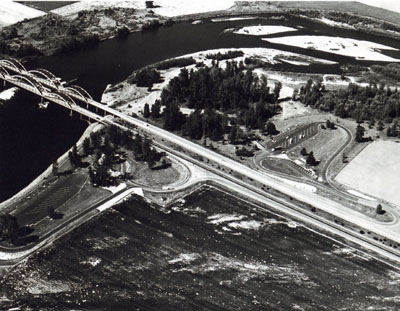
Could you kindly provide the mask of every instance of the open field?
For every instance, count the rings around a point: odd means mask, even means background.
[[[309,230],[298,224],[279,217],[228,194],[212,188],[203,188],[168,208],[161,210],[136,200],[101,215],[70,234],[51,248],[31,258],[11,272],[1,283],[2,292],[10,301],[7,306],[38,309],[129,310],[321,310],[327,309],[364,310],[369,308],[390,310],[396,308],[400,275],[386,266],[368,256]]]
[[[283,120],[288,119],[293,117],[295,118],[301,115],[315,114],[315,110],[309,107],[306,107],[305,105],[298,101],[286,101],[281,104],[282,110],[280,114],[276,116],[275,115],[275,119],[279,119]]]
[[[375,141],[369,145],[354,159],[336,176],[336,181],[369,195],[374,196],[398,205],[400,204],[399,180],[400,172],[400,164],[399,160],[400,148],[400,144],[389,141]]]
[[[379,52],[379,50],[396,50],[394,48],[373,42],[346,38],[323,36],[303,35],[305,36],[293,36],[274,38],[262,39],[273,43],[290,45],[310,49],[318,50],[332,53],[342,55],[356,57],[354,58],[365,60],[385,61],[392,62],[399,62],[400,60],[385,55]]]

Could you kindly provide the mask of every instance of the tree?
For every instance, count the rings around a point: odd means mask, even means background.
[[[78,153],[76,144],[75,144],[72,149],[72,151],[69,151],[68,155],[69,157],[70,162],[74,167],[78,167],[82,164],[81,159],[81,158]]]
[[[58,173],[58,171],[59,165],[57,160],[55,160],[52,165],[52,173],[53,175],[57,175]]]
[[[363,142],[364,140],[364,138],[365,128],[359,124],[358,123],[356,130],[355,141],[358,142]]]
[[[222,133],[221,128],[220,126],[216,126],[212,131],[211,138],[213,141],[218,141],[222,139]]]
[[[83,142],[83,147],[82,145],[84,153],[87,157],[91,152],[91,146],[90,139],[87,137],[86,137]]]
[[[299,91],[296,87],[293,91],[292,98],[293,101],[296,101],[298,99],[298,95]]]
[[[278,131],[277,130],[275,124],[270,121],[268,123],[267,121],[266,127],[266,131],[269,135],[273,135],[277,134]]]
[[[379,120],[377,125],[377,129],[378,131],[382,131],[384,128],[384,124],[382,120]]]
[[[307,156],[308,154],[305,147],[303,147],[300,152],[301,155],[303,156]]]
[[[274,102],[278,102],[277,101],[279,98],[280,92],[282,88],[282,84],[281,82],[277,82],[275,85],[274,92]]]
[[[101,133],[98,131],[94,132],[93,131],[90,135],[91,142],[94,148],[97,149],[101,147],[102,140]]]
[[[335,123],[330,121],[329,118],[326,122],[326,127],[329,129],[335,129]]]
[[[228,139],[230,144],[236,144],[237,140],[237,131],[238,131],[236,126],[232,126],[229,134]]]
[[[150,118],[150,111],[149,104],[147,103],[145,103],[143,111],[143,117],[147,119],[149,116]]]
[[[152,106],[151,107],[151,116],[152,118],[156,118],[160,117],[161,104],[160,100],[156,100]]]
[[[381,215],[385,213],[381,204],[378,204],[376,210],[376,214]]]
[[[155,8],[154,3],[154,1],[145,1],[146,8]]]
[[[307,164],[311,166],[316,166],[318,163],[315,158],[313,152],[311,151],[308,155],[306,161]]]

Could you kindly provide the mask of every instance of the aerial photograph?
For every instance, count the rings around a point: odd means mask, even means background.
[[[323,1],[145,0],[20,1],[0,0],[0,310],[178,310],[234,311],[303,310],[400,310],[400,3],[395,0]]]

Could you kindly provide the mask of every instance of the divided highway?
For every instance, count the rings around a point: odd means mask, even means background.
[[[146,134],[153,138],[153,144],[157,147],[206,169],[220,176],[220,183],[247,196],[252,197],[277,209],[284,213],[291,215],[342,236],[350,240],[357,240],[359,244],[374,250],[387,257],[400,262],[400,253],[382,245],[345,228],[339,227],[290,203],[266,193],[251,183],[255,181],[267,187],[273,188],[290,197],[325,211],[337,217],[348,221],[368,231],[374,232],[400,244],[400,226],[396,223],[378,223],[372,220],[367,216],[314,193],[299,189],[269,175],[263,172],[254,170],[240,163],[174,134],[140,120],[127,115],[103,104],[95,101],[76,90],[72,93],[62,86],[52,90],[38,80],[34,80],[26,71],[6,63],[7,69],[13,70],[29,76],[28,80],[33,79],[33,85],[22,82],[20,75],[11,76],[3,72],[0,76],[7,81],[63,106],[68,109],[76,111],[102,123],[113,124],[126,129],[139,128]],[[122,125],[108,116],[103,117],[75,104],[74,100],[63,100],[63,96],[58,96],[61,92],[67,99],[72,97],[85,103],[87,108],[91,106],[122,121]],[[193,159],[192,155],[208,160],[209,164]],[[187,155],[177,151],[177,147],[191,154]],[[233,176],[233,173],[243,177],[241,180]],[[56,234],[61,229],[56,228],[52,234]],[[41,239],[50,239],[50,235]],[[398,215],[394,215],[398,220]],[[81,217],[85,216],[84,212]]]

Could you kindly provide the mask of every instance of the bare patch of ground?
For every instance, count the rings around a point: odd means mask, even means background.
[[[398,190],[399,186],[400,164],[398,155],[400,154],[400,144],[389,141],[376,141],[368,145],[355,159],[354,159],[340,172],[336,178],[337,181],[366,194],[371,195],[398,205],[400,204],[400,194]]]
[[[298,116],[305,115],[310,115],[315,114],[315,110],[309,107],[307,107],[301,103],[297,101],[286,101],[281,104],[282,110],[280,114],[275,117],[275,120],[285,120],[291,118],[297,118]]]
[[[400,60],[385,55],[379,52],[381,50],[397,50],[391,47],[367,41],[358,40],[346,38],[321,36],[314,36],[306,35],[304,36],[296,36],[262,39],[274,43],[285,44],[310,49],[318,50],[343,55],[356,57],[357,59],[382,61],[397,62]]]

